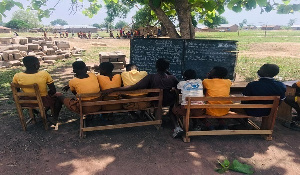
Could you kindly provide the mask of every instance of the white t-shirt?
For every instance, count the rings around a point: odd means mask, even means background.
[[[187,98],[185,97],[203,97],[203,87],[201,79],[192,79],[190,80],[184,81],[180,81],[177,85],[177,89],[180,89],[182,94],[182,100],[181,105],[186,105],[187,103],[185,99]],[[203,104],[203,101],[195,101],[191,103],[194,104]]]

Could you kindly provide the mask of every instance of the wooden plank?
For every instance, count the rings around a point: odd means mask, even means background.
[[[120,124],[112,125],[100,126],[90,127],[82,128],[83,133],[85,131],[87,131],[101,130],[116,129],[120,128],[135,127],[139,126],[156,125],[160,125],[162,122],[162,120],[158,120],[154,121],[140,122],[132,123]]]
[[[277,96],[246,96],[234,97],[230,96],[232,97],[187,97],[186,100],[191,99],[191,101],[244,101],[261,100],[276,100],[276,99],[281,97]]]
[[[238,135],[255,134],[272,134],[273,130],[215,130],[211,131],[190,131],[186,133],[187,136],[191,136],[206,135]]]
[[[20,97],[22,96],[31,97],[36,97],[36,94],[34,93],[29,93],[21,92],[17,92],[16,95]]]
[[[19,100],[19,104],[38,104],[38,101],[36,100]]]
[[[121,95],[136,94],[142,94],[155,93],[159,93],[160,91],[160,89],[143,89],[139,90],[129,91],[124,91],[114,92],[109,95],[116,96]],[[101,92],[97,93],[91,93],[81,94],[77,94],[76,97],[97,97],[101,96]]]
[[[159,100],[159,97],[143,97],[141,98],[122,99],[116,100],[100,101],[96,101],[88,102],[82,101],[82,106],[100,106],[104,105],[119,104],[139,102],[157,101]]]
[[[89,113],[90,115],[99,114],[115,113],[121,113],[133,111],[141,111],[138,109],[123,109],[121,110],[106,111],[102,111],[102,110],[97,112]],[[155,109],[158,107],[153,107],[144,109],[145,110],[151,109]],[[83,114],[86,115],[88,114]]]
[[[212,116],[208,115],[198,116],[192,116],[189,118],[214,118],[225,119],[229,119],[244,118],[254,118],[251,116],[240,114],[235,114],[237,115],[233,114],[226,114],[228,115],[220,116]]]
[[[191,109],[208,108],[272,108],[273,106],[273,104],[205,104],[201,105],[191,105],[190,107]],[[188,105],[185,105],[185,107],[186,109]]]

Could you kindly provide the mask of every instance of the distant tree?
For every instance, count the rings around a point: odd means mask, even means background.
[[[240,23],[239,24],[240,28],[244,28],[242,27],[247,24],[247,19],[245,19]]]
[[[16,29],[28,29],[30,28],[29,24],[21,20],[15,19],[12,20],[5,24],[6,27]]]
[[[220,25],[218,24],[228,24],[228,22],[226,18],[222,16],[216,16],[212,18],[212,21],[208,20],[204,20],[204,25],[211,28],[215,28],[216,27]]]
[[[68,25],[67,21],[66,21],[62,19],[57,19],[55,20],[50,22],[50,24],[53,26],[58,25],[65,26],[63,25]]]
[[[123,27],[128,25],[129,24],[124,21],[119,21],[115,24],[115,28],[118,29],[123,28]]]
[[[37,13],[35,11],[19,10],[15,12],[14,12],[12,16],[11,20],[20,20],[25,22],[26,24],[27,22],[28,28],[38,28],[42,26],[40,22],[38,16],[37,18]]]
[[[98,24],[96,23],[91,26],[98,28],[100,28],[102,27]]]
[[[106,9],[107,9],[107,16],[105,19],[105,23],[107,27],[108,25],[107,31],[113,27],[113,25],[112,25],[116,17],[125,18],[126,18],[126,16],[132,7],[133,7],[134,3],[130,1],[124,0],[117,0],[113,1],[109,0],[104,0]]]
[[[148,6],[144,6],[143,8],[139,9],[133,17],[134,21],[134,28],[138,28],[141,27],[154,25],[157,21],[157,20],[156,16],[151,13],[151,8]]]
[[[294,19],[290,19],[288,23],[289,28],[290,27],[294,25],[294,23],[298,20],[296,18]]]

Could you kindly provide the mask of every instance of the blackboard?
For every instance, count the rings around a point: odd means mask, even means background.
[[[185,40],[185,47],[184,60],[183,62],[184,70],[191,69],[196,70],[198,77],[202,79],[206,78],[207,74],[213,67],[217,66],[221,66],[227,68],[228,72],[227,78],[233,80],[234,78],[234,71],[236,63],[236,58],[237,56],[235,51],[237,50],[236,45],[236,41],[220,40]]]
[[[170,67],[169,71],[174,75],[180,80],[182,79],[183,70],[192,69],[196,70],[198,78],[202,79],[206,78],[207,73],[215,66],[222,66],[227,68],[229,73],[227,78],[234,80],[234,71],[236,63],[237,52],[236,41],[226,40],[196,40],[174,39],[143,39],[137,38],[131,40],[130,55],[130,63],[135,64],[139,67],[139,70],[143,70],[149,73],[156,73],[155,63],[157,59],[162,58],[168,59],[170,62]]]
[[[162,58],[167,58],[170,62],[170,70],[169,68],[170,73],[174,75],[178,78],[181,77],[182,72],[181,67],[182,69],[183,48],[184,40],[172,39],[131,39],[130,56],[130,63],[138,66],[139,70],[147,71],[149,73],[156,73],[156,69],[155,64],[157,59]]]

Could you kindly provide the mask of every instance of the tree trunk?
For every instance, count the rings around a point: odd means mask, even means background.
[[[160,21],[162,22],[168,33],[168,36],[171,38],[180,38],[179,34],[177,33],[176,28],[175,26],[165,13],[160,7],[155,7],[153,4],[153,0],[149,0],[149,4],[150,8],[154,11],[159,20]]]
[[[165,28],[163,23],[161,23],[161,35],[163,36],[167,36],[167,33],[166,28]]]
[[[191,9],[189,5],[188,0],[177,0],[174,2],[176,13],[177,11],[178,19],[179,23],[180,31],[181,38],[186,39],[193,39],[195,38],[195,34],[194,27],[192,24]]]

